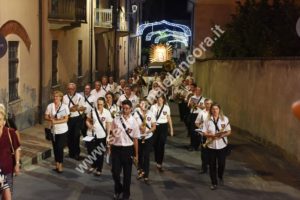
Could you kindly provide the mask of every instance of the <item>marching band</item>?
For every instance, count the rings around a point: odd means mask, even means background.
[[[79,94],[76,90],[76,84],[68,83],[67,92],[62,99],[62,103],[70,113],[67,119],[67,127],[62,132],[68,131],[67,140],[69,151],[69,157],[78,160],[80,159],[80,129],[84,137],[93,137],[90,141],[85,140],[88,154],[92,153],[99,145],[105,148],[107,156],[111,155],[112,174],[115,185],[114,199],[128,199],[130,195],[132,164],[136,165],[138,173],[137,179],[149,184],[150,156],[153,148],[156,167],[159,173],[164,171],[163,165],[165,149],[168,134],[174,136],[173,124],[171,116],[171,111],[168,101],[178,102],[180,118],[186,125],[190,139],[189,151],[196,151],[200,149],[202,166],[200,173],[207,174],[208,168],[211,179],[211,190],[216,189],[218,184],[223,183],[223,174],[225,168],[227,137],[231,132],[228,118],[222,114],[220,106],[202,96],[202,89],[195,84],[191,73],[179,77],[168,90],[162,95],[158,96],[161,83],[165,78],[167,74],[160,74],[160,78],[156,77],[149,82],[146,81],[137,73],[127,81],[121,78],[119,86],[112,77],[102,77],[101,81],[95,81],[93,91],[90,84],[85,85],[83,93]],[[97,176],[101,175],[104,161],[104,157],[101,153],[91,165],[87,172],[93,173]],[[157,96],[153,105],[146,99],[147,95]],[[63,161],[60,155],[57,160],[59,164]],[[57,164],[57,170],[62,173],[62,168]],[[123,182],[119,177],[123,170]],[[59,150],[59,156],[62,150],[61,144]],[[45,113],[50,115],[50,110]]]

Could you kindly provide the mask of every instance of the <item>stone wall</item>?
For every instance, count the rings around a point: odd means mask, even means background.
[[[198,61],[193,67],[194,74],[198,85],[203,87],[204,95],[211,98],[221,104],[225,113],[229,118],[232,125],[237,127],[242,130],[249,132],[256,137],[261,138],[262,140],[280,147],[284,152],[300,161],[300,122],[293,115],[291,111],[291,104],[295,101],[300,99],[300,60],[295,60],[218,60]]]

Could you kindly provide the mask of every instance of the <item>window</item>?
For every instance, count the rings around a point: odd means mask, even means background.
[[[52,86],[54,86],[58,85],[58,69],[57,65],[58,51],[58,41],[56,40],[52,40]]]
[[[19,99],[18,90],[19,79],[18,76],[18,63],[19,65],[18,52],[19,42],[17,41],[9,41],[8,46],[9,44],[9,102]]]
[[[82,40],[78,40],[78,77],[81,77],[83,75],[82,70]]]

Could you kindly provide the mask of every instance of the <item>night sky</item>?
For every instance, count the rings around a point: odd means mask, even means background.
[[[143,16],[143,21],[148,21],[150,22],[163,20],[163,19],[172,21],[173,20],[190,20],[190,15],[187,11],[187,1],[189,0],[148,0],[144,3]]]

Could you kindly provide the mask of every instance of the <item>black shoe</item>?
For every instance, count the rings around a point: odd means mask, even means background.
[[[122,194],[118,193],[115,193],[113,196],[113,200],[121,200],[120,195]]]
[[[224,182],[223,179],[219,179],[219,184],[220,186],[224,186]]]
[[[164,168],[163,170],[162,166],[157,166],[159,165],[156,166],[159,172],[164,172]]]
[[[150,183],[149,178],[144,178],[144,182],[146,185],[150,185]]]
[[[217,189],[217,185],[211,185],[210,188],[212,190],[216,190]]]

